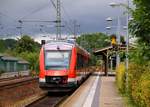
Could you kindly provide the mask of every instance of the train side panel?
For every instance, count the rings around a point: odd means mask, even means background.
[[[39,61],[40,60],[39,62],[41,63],[39,64],[40,68],[39,81],[40,82],[45,82],[45,73],[44,66],[45,68],[44,57],[44,50],[42,46],[40,53]]]
[[[72,50],[71,59],[70,64],[70,68],[68,72],[68,82],[73,82],[75,85],[77,81],[76,80],[76,68],[77,56],[76,52],[77,53],[75,46]]]

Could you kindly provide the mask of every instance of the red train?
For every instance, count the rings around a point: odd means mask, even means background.
[[[68,91],[73,89],[79,85],[90,73],[88,69],[90,58],[90,54],[85,50],[76,44],[68,41],[57,41],[53,42],[47,43],[46,44],[42,46],[40,53],[40,67],[39,82],[40,88],[49,90],[50,91]]]

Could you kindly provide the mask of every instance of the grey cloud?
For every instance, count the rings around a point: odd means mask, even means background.
[[[118,15],[122,15],[122,11],[124,10],[114,9],[112,9],[109,5],[109,3],[113,1],[120,2],[125,2],[125,0],[61,0],[62,4],[66,11],[66,12],[63,12],[63,9],[62,12],[62,16],[65,21],[72,20],[76,19],[81,26],[81,30],[84,32],[97,32],[102,31],[100,32],[105,32],[105,28],[107,25],[106,21],[105,20],[108,16],[112,16],[116,17]],[[56,14],[55,10],[50,2],[50,0],[1,0],[0,3],[0,14],[1,12],[7,15],[5,16],[1,14],[0,15],[0,23],[3,23],[7,29],[7,26],[11,26],[12,28],[20,25],[19,24],[17,21],[21,18],[25,19],[42,20],[55,20]],[[40,24],[44,24],[45,23],[40,23],[34,24],[36,23],[33,23],[29,24],[25,24],[24,27],[25,27],[23,31],[26,33],[27,32],[38,33],[40,32],[39,27]],[[46,27],[42,29],[46,31],[49,33],[54,33],[55,29],[53,28],[46,28]],[[17,33],[20,31],[16,30],[9,30],[15,34],[16,31]],[[3,30],[3,33],[5,33],[5,30]],[[42,9],[38,11],[37,9]],[[65,30],[66,30],[66,28],[62,28]],[[66,31],[62,31],[65,33],[66,33]],[[2,29],[0,32],[1,33],[2,33]],[[50,24],[46,24],[44,25],[48,25]],[[36,9],[37,11],[37,12],[35,11]],[[72,26],[71,23],[70,26]],[[66,13],[67,12],[68,16]]]

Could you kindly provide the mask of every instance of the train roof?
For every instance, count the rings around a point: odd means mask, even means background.
[[[79,52],[79,53],[83,54],[81,53],[86,53],[89,57],[90,55],[90,53],[80,46],[74,41],[70,40],[56,40],[58,41],[54,40],[56,41],[48,41],[44,46],[44,48],[48,48],[49,46],[56,45],[62,45],[63,44],[69,47],[70,47],[70,49],[74,47],[77,47],[77,49]]]
[[[78,43],[75,42],[75,40],[69,40],[71,39],[67,40],[50,40],[45,43],[48,44],[57,44],[58,42],[58,44],[62,43],[66,43],[74,45]]]

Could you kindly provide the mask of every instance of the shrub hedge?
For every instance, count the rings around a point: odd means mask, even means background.
[[[125,68],[124,63],[122,63],[117,67],[116,72],[117,72],[116,75],[116,81],[118,88],[121,93],[124,93],[125,92],[124,88],[125,90],[125,83],[124,85],[125,81]]]
[[[132,63],[129,65],[128,76],[128,86],[126,89],[126,85],[125,78],[126,80],[125,71],[125,67],[124,63],[121,63],[117,69],[116,71],[117,73],[116,77],[116,81],[118,88],[120,92],[125,94],[126,93],[127,93],[138,107],[150,107],[150,67],[149,67],[150,65],[140,65]]]

